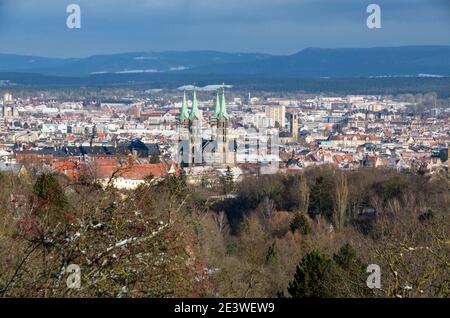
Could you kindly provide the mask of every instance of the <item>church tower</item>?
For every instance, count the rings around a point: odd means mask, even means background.
[[[202,129],[202,125],[203,117],[201,112],[198,107],[198,103],[195,89],[193,92],[193,96],[191,112],[189,114],[189,119],[188,123],[189,127],[189,138],[190,142],[189,147],[189,166],[203,163],[203,154]]]
[[[299,127],[298,122],[298,114],[294,113],[290,114],[290,131],[292,138],[292,142],[297,142],[298,140],[298,131]]]
[[[189,113],[188,109],[186,96],[186,92],[184,92],[183,95],[182,105],[179,116],[178,125],[177,130],[178,128],[178,154],[179,158],[178,160],[181,166],[185,166],[189,165],[190,159],[190,150],[189,152],[190,147],[189,142],[190,142],[189,133]]]
[[[182,106],[180,111],[179,120],[180,126],[187,126],[189,119],[189,114],[187,106],[186,92],[183,93],[183,97]]]
[[[211,129],[211,140],[216,140],[217,134],[217,119],[220,112],[221,107],[221,103],[220,99],[219,92],[217,92],[215,104],[214,112],[212,117],[210,121]]]
[[[228,132],[230,116],[227,111],[224,90],[217,94],[215,105],[214,113],[210,121],[211,129],[211,139],[204,140],[202,132],[203,126],[203,115],[198,106],[196,92],[194,89],[192,99],[192,107],[189,112],[185,93],[184,95],[179,117],[178,126],[179,135],[178,140],[179,144],[178,153],[180,164],[185,167],[187,166],[191,167],[197,165],[210,164],[221,167],[225,167],[234,165],[236,161],[236,150],[230,149],[229,130]]]
[[[216,107],[214,115],[216,123],[216,130],[217,152],[218,156],[219,164],[226,166],[234,162],[232,158],[230,158],[229,143],[228,129],[229,123],[229,116],[227,111],[225,97],[225,93],[223,89],[219,98],[218,94],[216,102]]]

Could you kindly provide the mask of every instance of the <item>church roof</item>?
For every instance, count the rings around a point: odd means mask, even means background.
[[[186,94],[184,91],[182,105],[180,112],[179,118],[181,122],[182,121],[185,120],[189,118],[189,114],[187,106]]]
[[[215,108],[214,115],[215,119],[216,118],[219,116],[221,109],[221,103],[219,95],[219,92],[217,92]]]
[[[196,96],[196,91],[194,90],[193,94],[192,107],[191,111],[189,115],[189,120],[198,119],[200,120],[202,118],[202,114],[198,107],[198,102]]]
[[[229,116],[226,107],[225,94],[223,89],[221,96],[220,97],[220,109],[216,116],[216,118],[220,119],[221,118],[229,119]]]

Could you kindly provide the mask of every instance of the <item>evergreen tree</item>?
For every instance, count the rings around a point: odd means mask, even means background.
[[[274,240],[273,243],[270,245],[266,255],[266,261],[269,263],[275,261],[277,258],[276,243]]]
[[[45,173],[38,176],[33,188],[33,193],[36,198],[36,205],[34,209],[35,215],[39,217],[45,224],[48,227],[54,226],[59,223],[65,224],[65,214],[69,208],[69,204],[63,189],[59,183],[57,177],[53,174]]]
[[[370,295],[370,289],[367,288],[366,283],[366,278],[365,266],[358,256],[356,252],[350,244],[346,244],[341,247],[337,253],[333,255],[333,262],[337,265],[336,272],[339,282],[336,286],[335,291],[339,297],[366,297]]]
[[[234,178],[233,173],[230,168],[229,165],[227,168],[224,176],[222,176],[222,185],[224,194],[228,194],[234,191]]]
[[[449,153],[448,155],[448,150],[441,150],[439,154],[439,155],[441,162],[445,162],[448,161]]]
[[[326,297],[330,297],[333,296],[333,286],[332,282],[333,278],[332,264],[332,260],[318,251],[314,250],[304,256],[297,267],[293,281],[289,283],[288,292],[294,298]]]
[[[41,174],[37,179],[34,185],[33,193],[36,195],[39,201],[40,205],[45,206],[50,206],[58,208],[64,208],[67,204],[67,200],[65,196],[64,191],[60,185],[55,175],[51,174]]]
[[[317,215],[321,214],[323,216],[327,217],[328,220],[332,221],[333,205],[333,200],[332,195],[334,187],[333,180],[330,176],[326,175],[327,176],[319,176],[311,189],[309,204],[309,212],[310,216],[314,219]]]
[[[420,222],[428,221],[434,218],[434,214],[433,210],[429,208],[426,212],[422,213],[418,218]]]
[[[311,228],[309,223],[306,217],[303,213],[296,213],[296,214],[290,225],[290,229],[292,232],[299,231],[302,235],[306,235],[310,233],[311,232]]]
[[[173,195],[175,195],[179,197],[183,197],[188,193],[187,188],[187,180],[186,175],[183,169],[182,168],[179,175],[171,174],[166,177],[163,182],[162,182],[157,186],[163,190],[167,190]]]
[[[337,253],[333,255],[333,259],[337,265],[338,265],[343,269],[347,271],[350,271],[359,272],[364,269],[361,261],[357,256],[355,251],[351,245],[349,244],[345,244],[345,245],[341,247]]]

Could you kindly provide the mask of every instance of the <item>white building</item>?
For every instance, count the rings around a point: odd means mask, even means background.
[[[276,126],[278,123],[278,126],[284,128],[286,123],[285,122],[285,106],[283,105],[279,105],[271,106],[273,105],[269,106],[266,106],[265,111],[266,112],[266,116],[271,120],[271,126]]]
[[[3,103],[8,103],[13,101],[13,97],[12,94],[8,93],[5,93],[3,96]]]

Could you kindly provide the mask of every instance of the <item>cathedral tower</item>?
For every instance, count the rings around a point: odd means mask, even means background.
[[[189,114],[189,138],[190,142],[189,153],[189,166],[203,163],[203,152],[202,129],[202,125],[203,117],[201,112],[198,107],[198,103],[195,89],[193,92],[193,96],[191,112]]]
[[[215,111],[214,116],[216,120],[216,130],[217,152],[218,156],[219,164],[226,166],[234,162],[230,156],[228,128],[229,126],[229,116],[227,111],[225,97],[225,93],[223,89],[220,96],[221,97],[217,96],[216,107]]]

